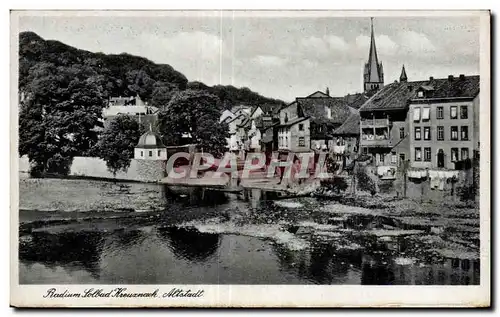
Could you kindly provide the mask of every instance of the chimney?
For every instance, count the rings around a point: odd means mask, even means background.
[[[449,81],[453,81],[454,77],[453,75],[449,75],[448,78]]]
[[[465,75],[464,74],[460,74],[459,76],[460,80],[464,80],[465,79]]]
[[[433,81],[434,79],[433,75],[432,77],[431,75],[429,78],[429,81]]]

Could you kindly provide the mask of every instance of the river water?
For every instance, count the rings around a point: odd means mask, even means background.
[[[42,191],[44,199],[51,200],[50,195],[65,197],[60,191],[70,191],[72,186],[98,186],[99,197],[85,197],[85,200],[103,200],[102,194],[119,202],[127,201],[133,210],[80,211],[70,210],[21,210],[20,256],[19,273],[21,284],[254,284],[346,284],[463,285],[479,283],[479,260],[429,256],[429,252],[414,251],[426,244],[412,236],[403,236],[376,238],[358,235],[348,224],[353,222],[334,213],[326,219],[317,200],[311,198],[279,200],[273,194],[254,191],[238,194],[191,190],[173,191],[157,185],[147,185],[125,184],[128,190],[109,189],[108,185],[82,180],[63,184],[57,193],[48,193],[46,188]],[[144,194],[150,206],[161,207],[154,210],[143,210],[136,207],[144,205]],[[21,187],[21,202],[30,205],[32,197],[22,200],[27,193]]]

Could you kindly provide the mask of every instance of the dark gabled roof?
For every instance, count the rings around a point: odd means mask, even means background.
[[[335,130],[333,131],[332,135],[359,135],[360,131],[360,116],[358,112],[354,113],[352,113],[342,125]]]
[[[464,98],[474,98],[479,94],[480,86],[480,76],[476,75],[471,76],[467,76],[448,78],[429,80],[416,89],[415,93],[410,97],[413,99],[431,99]],[[426,95],[422,98],[417,98],[416,94],[419,89],[426,90]]]
[[[406,109],[409,101],[416,102],[432,99],[439,99],[444,100],[448,99],[461,98],[466,99],[475,97],[479,94],[480,76],[475,75],[473,76],[454,77],[450,80],[449,78],[428,80],[424,81],[404,82],[396,82],[385,86],[367,101],[360,109],[361,112],[366,111]],[[417,98],[417,93],[420,89],[426,91],[424,98]]]
[[[274,125],[275,123],[273,120],[273,118],[269,116],[264,115],[256,118],[254,120],[257,128],[261,130],[265,130],[270,127]]]
[[[344,97],[345,100],[347,104],[351,107],[355,109],[359,109],[369,98],[365,93],[357,93],[353,94],[349,94]]]
[[[330,97],[329,95],[321,91],[317,91],[315,92],[310,95],[304,98],[319,98]]]
[[[245,117],[246,115],[242,113],[240,113],[240,114],[234,117],[227,121],[227,123],[229,123],[241,117]]]
[[[247,127],[251,122],[251,121],[250,117],[247,116],[241,123],[236,126],[239,127]]]
[[[292,120],[291,120],[283,124],[278,125],[278,127],[286,127],[291,126],[306,120],[311,118],[307,117],[299,117]]]
[[[368,111],[385,110],[397,110],[406,109],[409,98],[415,93],[416,88],[425,83],[425,81],[420,81],[418,82],[397,82],[387,85],[382,88],[374,95],[360,108],[360,112]]]
[[[299,105],[304,113],[305,116],[309,116],[314,121],[323,121],[327,122],[340,124],[344,122],[351,113],[350,107],[348,107],[343,97],[319,97],[311,98],[305,97],[307,98],[296,98],[296,100]],[[326,107],[331,108],[331,118],[329,119],[327,118]]]

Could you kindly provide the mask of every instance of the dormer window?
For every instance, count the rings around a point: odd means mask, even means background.
[[[424,96],[424,92],[421,90],[417,92],[418,99],[419,98],[423,98]]]

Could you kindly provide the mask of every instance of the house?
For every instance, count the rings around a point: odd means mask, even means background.
[[[361,153],[371,156],[373,164],[377,166],[397,166],[409,159],[410,152],[408,116],[408,102],[414,93],[416,88],[421,86],[424,82],[406,82],[402,76],[399,82],[395,82],[383,87],[376,93],[359,109],[360,119],[360,145]]]
[[[279,110],[279,124],[277,125],[278,145],[278,152],[311,152],[310,125],[310,118],[305,116],[301,107],[297,101],[295,101]]]
[[[126,115],[135,117],[140,124],[144,125],[148,125],[150,124],[155,125],[157,120],[157,113],[159,109],[155,107],[149,106],[138,96],[134,97],[114,97],[110,98],[108,102],[108,106],[103,109],[102,115],[103,119],[104,127],[107,127],[111,121],[113,119],[117,116],[122,115]]]
[[[416,87],[409,101],[410,163],[411,167],[418,168],[443,169],[455,169],[455,164],[467,159],[471,159],[478,154],[479,146],[479,91],[480,77],[460,75],[458,78],[451,75],[447,78],[437,79],[430,77],[428,81],[422,82]]]
[[[224,110],[219,119],[220,124],[221,123],[227,121],[237,116],[229,110]]]
[[[244,142],[246,139],[246,133],[242,125],[246,124],[246,120],[249,118],[246,112],[238,112],[239,114],[232,117],[226,117],[224,121],[228,124],[228,127],[230,136],[227,140],[228,144],[229,151],[242,151],[244,148]]]
[[[342,167],[344,168],[348,165],[351,164],[358,154],[360,130],[360,116],[358,111],[350,114],[346,121],[339,127],[332,132],[332,140],[333,146],[331,146],[331,152],[335,157],[337,161],[342,163]]]
[[[310,130],[311,146],[312,149],[320,150],[326,150],[333,144],[331,143],[332,137],[331,133],[337,128],[340,127],[355,110],[347,105],[343,97],[331,97],[324,93],[318,91],[306,97],[299,97],[295,99],[297,103],[303,111],[303,115],[310,118],[311,132]]]

